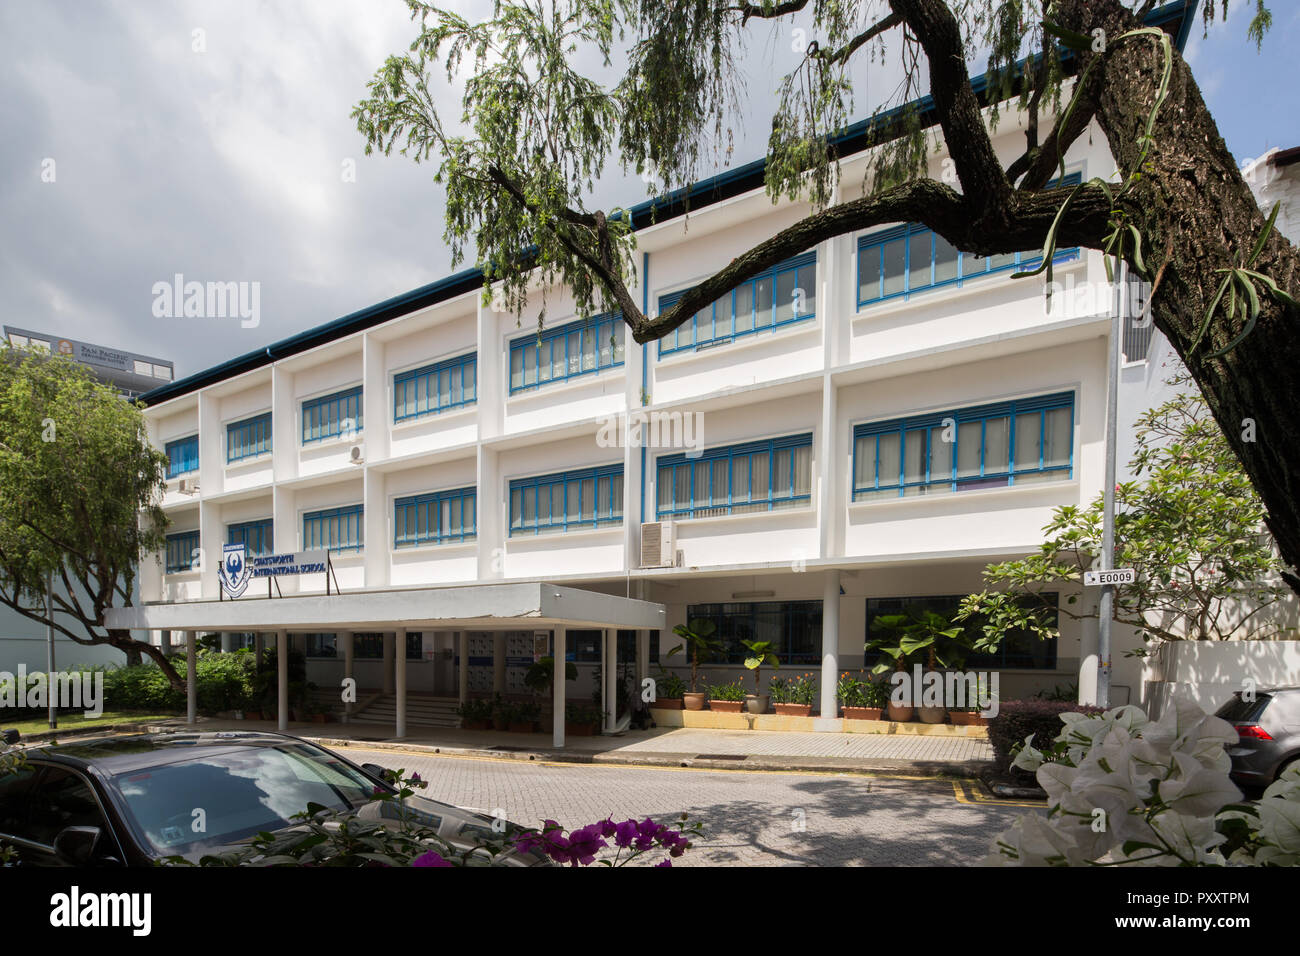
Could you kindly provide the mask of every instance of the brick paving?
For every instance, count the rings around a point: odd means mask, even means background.
[[[617,819],[649,816],[667,823],[684,810],[704,824],[704,838],[674,865],[816,865],[847,866],[979,864],[994,837],[1028,808],[957,801],[952,781],[898,780],[847,775],[690,770],[577,764],[556,765],[525,761],[414,754],[388,750],[368,751],[360,743],[343,751],[350,759],[417,771],[430,782],[426,796],[491,812],[498,809],[517,822],[534,826],[549,817],[570,828],[610,816]]]

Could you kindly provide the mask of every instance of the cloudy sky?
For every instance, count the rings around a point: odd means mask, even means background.
[[[405,49],[415,31],[401,0],[0,0],[0,317],[4,323],[173,359],[179,377],[444,276],[451,265],[442,239],[442,201],[429,169],[400,158],[365,157],[350,111],[385,55]],[[1300,3],[1274,0],[1275,25],[1259,55],[1247,40],[1241,13],[1203,39],[1198,21],[1187,51],[1220,129],[1238,160],[1300,144],[1300,111],[1290,53],[1300,46]],[[260,282],[260,324],[243,329],[237,320],[155,318],[153,286],[179,273],[188,280]],[[747,50],[750,120],[735,161],[755,159],[764,139],[774,61],[787,62],[785,42],[760,32]],[[612,175],[603,187],[622,201],[643,199],[641,184]],[[489,4],[451,1],[448,5],[472,17],[484,15]]]

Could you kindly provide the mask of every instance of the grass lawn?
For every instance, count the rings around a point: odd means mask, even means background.
[[[153,722],[161,720],[174,719],[181,715],[173,714],[142,714],[135,712],[122,712],[105,710],[99,718],[86,718],[78,714],[57,714],[58,731],[63,731],[130,722]],[[48,718],[43,717],[15,722],[0,721],[0,729],[17,729],[23,737],[33,734],[49,731]]]

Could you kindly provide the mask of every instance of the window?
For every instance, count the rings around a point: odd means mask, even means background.
[[[57,835],[65,828],[75,826],[98,827],[104,832],[98,849],[99,854],[108,854],[113,843],[112,831],[108,826],[90,784],[79,774],[64,768],[47,765],[38,787],[33,791],[27,826],[31,841],[51,847]]]
[[[623,663],[636,663],[636,642],[637,630],[619,630],[617,634],[618,650],[618,660]],[[657,628],[648,632],[648,662],[656,665],[659,661],[659,651],[660,633]]]
[[[200,531],[191,531],[167,535],[166,546],[165,572],[169,574],[188,571],[192,569],[196,551],[200,548]]]
[[[816,317],[816,251],[810,251],[779,264],[743,284],[702,310],[659,341],[658,356],[726,343],[736,338],[768,331]],[[659,311],[661,315],[674,305],[689,290],[682,290],[659,297]]]
[[[452,408],[467,406],[476,402],[476,354],[471,353],[421,368],[394,375],[394,422],[401,422],[440,413]]]
[[[860,425],[854,429],[854,500],[971,490],[1069,478],[1072,473],[1073,431],[1073,393],[1061,393],[934,414]]]
[[[198,471],[199,465],[199,445],[198,434],[166,443],[164,449],[168,461],[167,478],[171,479]]]
[[[996,654],[970,654],[965,661],[966,670],[1015,669],[1055,669],[1056,663],[1057,639],[1042,641],[1031,633],[1015,631],[1006,634]],[[897,598],[868,599],[866,614],[866,638],[868,642],[881,635],[873,632],[873,623],[878,616],[931,611],[949,618],[956,613],[965,595],[946,595]],[[972,641],[982,633],[983,620],[974,619],[961,623]],[[1046,593],[1042,596],[1054,610],[1058,604],[1058,593]],[[1058,627],[1059,611],[1053,610],[1048,616],[1046,623],[1053,627]],[[873,666],[879,660],[874,655],[865,658],[865,666]]]
[[[476,536],[476,488],[463,488],[398,499],[394,503],[394,548],[474,540]]]
[[[271,413],[269,412],[251,418],[227,425],[227,462],[232,463],[261,455],[271,451]]]
[[[306,444],[361,431],[363,426],[362,387],[358,387],[303,402],[302,407],[302,443]]]
[[[260,556],[273,554],[273,520],[268,518],[228,526],[227,544],[245,544],[247,556]]]
[[[304,514],[303,521],[303,550],[327,549],[331,551],[360,551],[363,546],[363,505],[357,505],[323,510]]]
[[[683,453],[659,458],[657,465],[657,518],[697,518],[785,509],[811,502],[811,467],[812,435],[806,434],[706,450],[700,457],[692,459]]]
[[[305,637],[306,654],[307,658],[336,658],[342,656],[335,634],[329,633],[307,633]]]
[[[714,637],[723,645],[713,661],[730,664],[741,664],[749,653],[741,641],[772,641],[775,653],[783,666],[791,664],[817,664],[821,658],[822,622],[822,602],[818,601],[702,604],[688,607],[687,621],[699,618],[713,621],[717,628]],[[670,636],[668,647],[675,646]]]
[[[423,655],[423,643],[422,632],[412,632],[408,631],[406,635],[406,647],[405,651],[407,660],[421,660]]]
[[[378,632],[373,633],[354,633],[353,639],[354,659],[383,659],[383,634]]]
[[[587,528],[596,528],[623,523],[623,468],[622,464],[517,480],[510,482],[510,535],[558,533]]]
[[[577,629],[571,629],[566,631],[566,660],[578,663],[599,663],[601,659],[601,644],[603,636],[603,630]]]
[[[857,301],[859,307],[894,298],[907,298],[914,293],[947,286],[961,286],[966,280],[1014,269],[1034,269],[1041,261],[1041,250],[982,257],[959,251],[927,227],[913,223],[909,223],[861,237],[858,242],[858,286]],[[1061,262],[1078,258],[1079,248],[1057,250],[1053,262]],[[1069,187],[1082,181],[1079,173],[1066,176],[1062,185]],[[1056,188],[1062,182],[1054,179],[1047,188]]]
[[[510,344],[510,394],[623,365],[624,351],[624,324],[621,313],[607,313],[585,320],[580,320],[514,340]]]

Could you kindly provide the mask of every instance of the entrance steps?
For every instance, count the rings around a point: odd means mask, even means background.
[[[460,728],[461,718],[456,713],[458,699],[454,697],[443,697],[427,694],[407,692],[406,717],[408,725]],[[381,694],[367,700],[350,719],[351,723],[396,724],[396,694]]]

